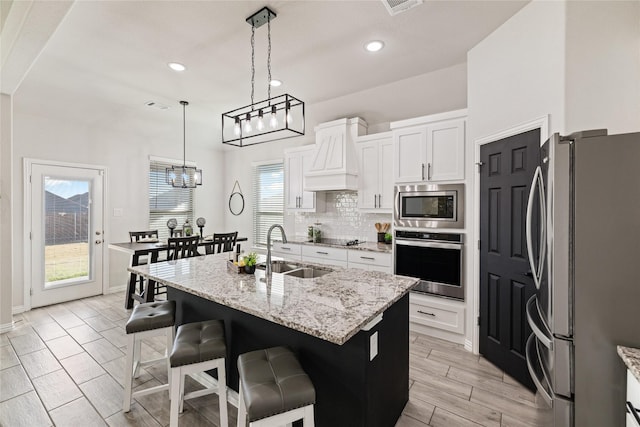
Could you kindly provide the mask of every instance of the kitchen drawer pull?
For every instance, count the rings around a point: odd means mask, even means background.
[[[417,310],[418,313],[431,316],[433,317],[437,316],[433,313],[426,312],[419,310]]]
[[[637,426],[640,426],[640,419],[639,410],[635,408],[631,402],[627,400],[626,404],[627,408],[627,413],[631,414]]]
[[[284,250],[292,250],[290,249],[292,248],[288,247],[281,246],[281,249]]]
[[[425,166],[423,162],[421,165],[421,178],[424,182],[425,179],[425,175],[424,172]]]
[[[329,254],[328,252],[316,251],[316,253],[324,255],[329,255]]]
[[[361,259],[370,260],[374,261],[375,259],[374,257],[370,257],[360,256]]]

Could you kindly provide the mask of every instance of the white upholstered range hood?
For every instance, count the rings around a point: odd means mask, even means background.
[[[314,128],[316,135],[316,142],[311,164],[304,177],[304,191],[358,190],[358,162],[356,156],[355,141],[358,136],[367,135],[367,123],[359,117],[349,119],[345,118],[321,124]]]

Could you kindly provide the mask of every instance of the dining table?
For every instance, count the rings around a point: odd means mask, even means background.
[[[113,243],[109,244],[109,248],[127,253],[130,257],[130,266],[137,266],[142,264],[158,262],[160,253],[168,251],[168,245],[167,241],[153,241],[151,242],[129,242]],[[132,271],[129,275],[125,297],[125,308],[129,309],[133,308],[134,299],[140,302],[151,302],[154,300],[155,288],[155,282],[149,281],[143,294],[136,294],[136,283],[139,277]],[[213,241],[205,239],[201,239],[198,244],[199,247],[210,245]],[[247,241],[248,237],[236,237],[236,243]],[[146,258],[146,262],[141,262]]]

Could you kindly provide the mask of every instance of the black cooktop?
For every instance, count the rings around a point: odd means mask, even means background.
[[[322,238],[318,243],[323,244],[339,246],[354,246],[359,244],[360,243],[358,239],[352,240],[341,239],[327,238]]]

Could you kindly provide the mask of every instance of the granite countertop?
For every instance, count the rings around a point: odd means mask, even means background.
[[[624,362],[629,370],[635,376],[638,381],[640,381],[640,349],[636,348],[627,347],[621,346],[617,346],[617,352]]]
[[[327,243],[323,242],[317,243],[310,242],[301,238],[288,239],[288,243],[295,244],[299,244],[313,246],[318,246],[329,247],[353,250],[357,250],[374,252],[391,253],[392,251],[392,244],[381,243],[375,242],[362,242],[355,245],[347,246],[342,243],[339,244],[335,243]],[[333,240],[339,240],[338,238]]]
[[[228,253],[216,254],[130,267],[129,271],[151,278],[158,282],[258,317],[339,345],[344,343],[408,292],[417,283],[419,279],[378,272],[330,266],[332,272],[317,278],[305,279],[274,273],[270,286],[256,278],[265,273],[259,269],[255,275],[233,273],[227,270]],[[300,263],[325,268],[329,266],[306,263]]]

